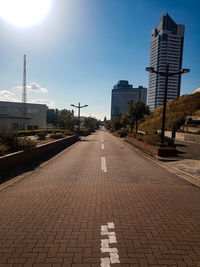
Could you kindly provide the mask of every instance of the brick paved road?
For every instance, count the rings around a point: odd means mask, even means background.
[[[22,179],[0,191],[0,266],[70,266],[79,267],[100,266],[102,258],[109,257],[109,252],[104,253],[100,251],[102,237],[101,226],[113,221],[115,227],[114,231],[116,235],[117,244],[110,244],[111,248],[117,247],[120,263],[109,265],[114,266],[200,266],[200,189],[179,178],[158,166],[118,139],[105,132],[98,132],[71,147],[27,175]],[[103,163],[101,157],[105,158]]]

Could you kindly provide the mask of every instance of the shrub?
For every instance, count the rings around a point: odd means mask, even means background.
[[[18,131],[16,132],[16,136],[21,137],[26,136],[30,136],[37,135],[41,133],[45,133],[52,132],[52,130],[44,130],[40,129],[42,130],[30,130]]]
[[[30,136],[34,135],[43,134],[43,133],[48,134],[58,132],[63,132],[66,130],[60,129],[39,129],[35,130],[31,130],[17,131],[15,134],[15,135],[20,137],[21,136]]]
[[[45,140],[47,133],[43,132],[39,133],[37,135],[40,141],[41,140]]]
[[[64,138],[64,135],[61,133],[52,133],[54,134],[50,134],[50,138],[55,139],[59,139]]]
[[[126,137],[127,135],[127,130],[122,128],[123,129],[118,130],[117,133],[119,136],[119,137],[123,138],[121,137]]]
[[[6,155],[5,154],[8,149],[6,145],[2,144],[0,144],[0,156]]]
[[[66,136],[71,136],[75,134],[71,131],[67,130],[64,131],[64,132],[65,137]]]
[[[29,150],[35,147],[36,146],[36,142],[31,140],[30,139],[25,137],[8,136],[6,137],[1,138],[1,142],[4,147],[6,147],[6,150],[12,151],[12,152],[20,150]]]
[[[9,150],[15,151],[16,150],[18,145],[17,144],[17,137],[11,135],[9,136],[5,136],[1,138],[1,143],[6,146]]]
[[[131,134],[128,136],[133,136],[135,138],[140,141],[146,142],[147,144],[157,146],[161,146],[161,139],[160,135],[156,134],[137,134],[133,133],[135,134]],[[164,142],[164,146],[173,147],[175,147],[174,142],[175,141],[171,138],[167,137],[165,137]]]
[[[81,127],[80,130],[77,128],[74,129],[74,134],[82,136],[86,136],[90,134],[92,132],[83,127]]]
[[[29,150],[33,149],[36,145],[36,142],[32,140],[31,140],[28,138],[20,137],[22,138],[17,138],[17,148],[21,150]]]

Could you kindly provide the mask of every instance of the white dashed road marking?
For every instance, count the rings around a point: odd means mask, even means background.
[[[101,258],[101,267],[110,267],[110,258]]]
[[[104,144],[101,144],[101,149],[104,149]]]
[[[108,223],[107,226],[108,224],[108,229],[114,229],[115,228],[114,223]]]
[[[101,267],[110,267],[112,263],[113,264],[120,263],[119,259],[118,250],[117,248],[110,248],[108,244],[117,243],[115,231],[110,232],[109,229],[113,229],[115,228],[114,223],[110,222],[112,223],[107,223],[107,225],[102,225],[101,228],[101,235],[103,236],[107,235],[108,237],[108,239],[101,239],[101,252],[104,253],[109,253],[110,257],[101,258]]]
[[[117,243],[116,238],[116,236],[109,236],[109,243]]]
[[[111,236],[115,235],[115,232],[111,232],[105,231],[106,232],[101,232],[101,235],[106,235]]]
[[[119,257],[118,253],[110,253],[110,258],[111,264],[114,263],[112,264],[116,263],[120,263],[119,258]]]
[[[101,252],[104,253],[108,253],[106,252],[111,253],[118,253],[118,252],[117,248],[112,248],[108,247],[106,248],[101,248]],[[108,241],[109,243],[109,240]]]
[[[101,157],[101,170],[105,172],[107,172],[106,164],[106,160],[105,157]]]

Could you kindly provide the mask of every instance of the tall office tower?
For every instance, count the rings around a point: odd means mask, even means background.
[[[128,107],[128,103],[129,101],[133,101],[136,102],[140,100],[146,104],[147,90],[147,88],[142,87],[144,86],[140,86],[137,88],[133,88],[133,85],[129,84],[129,82],[124,80],[119,80],[116,86],[115,84],[112,90],[111,105],[111,119],[113,119],[116,115],[120,114],[124,114],[127,111]]]
[[[182,67],[183,46],[184,38],[184,25],[176,24],[168,14],[162,16],[158,24],[157,28],[152,31],[151,38],[150,66],[154,68],[156,71],[165,72],[166,64],[167,62],[169,65],[169,72],[179,72]],[[151,110],[152,110],[159,106],[163,105],[164,92],[165,86],[165,77],[158,75],[160,74],[150,73],[149,76],[148,102],[148,104]],[[170,78],[169,76],[168,84],[167,101],[172,100],[180,96],[181,75],[176,75]]]

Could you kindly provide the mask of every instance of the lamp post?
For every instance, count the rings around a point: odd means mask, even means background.
[[[77,106],[73,104],[70,105],[77,108],[78,108],[78,135],[80,132],[80,109],[86,107],[88,107],[88,105],[85,105],[81,106],[79,101],[78,105],[79,106]]]
[[[175,75],[182,75],[182,74],[190,72],[190,69],[182,69],[178,72],[172,73],[169,72],[169,64],[167,63],[165,67],[165,72],[160,72],[153,69],[155,68],[151,67],[146,67],[145,70],[151,73],[155,73],[165,77],[165,89],[164,93],[163,108],[162,120],[161,137],[161,144],[164,145],[165,129],[165,125],[166,111],[167,93],[168,81],[168,77],[171,77]]]

